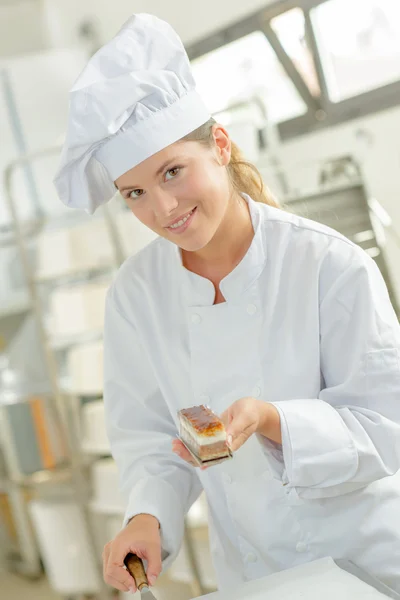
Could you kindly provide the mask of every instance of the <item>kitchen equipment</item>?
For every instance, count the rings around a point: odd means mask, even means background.
[[[100,218],[87,222],[72,223],[70,227],[44,229],[38,240],[37,270],[36,277],[41,280],[47,280],[64,276],[69,276],[89,270],[103,269],[113,264],[114,257],[112,244],[109,237],[105,220]]]
[[[29,506],[33,526],[36,533],[47,576],[53,589],[61,595],[70,596],[81,594],[97,594],[101,588],[95,561],[86,531],[84,517],[78,505],[72,501],[61,498],[47,498],[32,501]]]
[[[62,426],[54,409],[53,398],[47,393],[44,385],[31,382],[21,370],[12,367],[5,355],[0,355],[0,448],[2,448],[4,459],[8,474],[16,480],[44,469],[53,469],[66,463],[67,453],[62,432]]]
[[[137,587],[141,594],[141,598],[144,600],[156,600],[154,596],[150,590],[149,585],[142,560],[134,554],[128,554],[125,559],[125,565],[127,569],[130,574],[134,579]]]
[[[107,281],[91,282],[56,288],[50,293],[50,310],[49,321],[51,336],[56,338],[77,336],[102,331],[104,319],[105,301],[110,282],[106,280]]]
[[[82,415],[82,425],[81,446],[83,451],[89,454],[106,455],[111,453],[110,446],[106,430],[103,400],[98,400],[94,401],[89,401],[84,404],[81,409]]]
[[[73,347],[68,353],[67,362],[68,381],[67,388],[72,393],[77,395],[98,396],[102,395],[103,385],[103,342],[101,340]]]
[[[315,600],[321,598],[325,600],[379,600],[398,599],[400,596],[382,584],[366,574],[360,569],[356,568],[356,575],[351,572],[351,568],[347,568],[346,563],[342,563],[340,568],[330,556],[322,559],[270,575],[270,576],[250,581],[226,590],[200,597],[196,600],[277,600],[292,600],[296,598],[304,600]]]

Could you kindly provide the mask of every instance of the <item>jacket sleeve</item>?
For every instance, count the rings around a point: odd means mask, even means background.
[[[400,326],[391,304],[384,281],[376,264],[363,250],[348,245],[344,253],[334,252],[327,256],[321,269],[320,280],[320,362],[324,386],[317,399],[297,399],[273,402],[280,414],[282,431],[282,447],[264,438],[262,440],[273,474],[287,486],[287,493],[294,492],[305,499],[332,497],[356,490],[382,478],[395,474],[400,468]]]
[[[122,493],[126,496],[127,504],[124,526],[131,517],[143,513],[152,514],[160,522],[163,562],[163,569],[168,568],[175,558],[181,546],[184,528],[184,517],[201,492],[202,487],[195,470],[180,459],[172,451],[172,441],[177,435],[176,426],[158,386],[152,368],[133,323],[124,316],[116,297],[115,289],[111,288],[107,296],[104,333],[104,398],[107,430],[113,457],[118,465]]]

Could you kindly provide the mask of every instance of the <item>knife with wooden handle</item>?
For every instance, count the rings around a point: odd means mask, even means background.
[[[147,578],[142,560],[137,556],[131,553],[126,556],[124,562],[130,575],[134,578],[137,588],[140,592],[143,600],[156,600],[149,587],[149,583]]]

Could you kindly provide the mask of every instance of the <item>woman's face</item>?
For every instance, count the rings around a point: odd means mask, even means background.
[[[211,149],[197,142],[182,141],[173,144],[147,159],[118,178],[115,183],[130,209],[139,220],[157,234],[171,241],[186,251],[197,251],[205,247],[211,241],[222,222],[229,204],[231,192],[226,166],[230,161],[231,146],[228,134],[220,125],[213,125],[213,132],[215,147]]]

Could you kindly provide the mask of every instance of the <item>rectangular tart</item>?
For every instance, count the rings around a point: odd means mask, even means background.
[[[231,457],[231,454],[227,445],[225,428],[220,418],[210,409],[203,405],[191,407],[192,408],[183,409],[178,412],[180,429],[180,436],[182,441],[195,456],[202,462]]]

